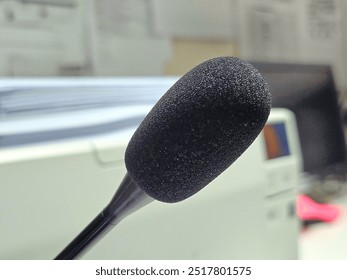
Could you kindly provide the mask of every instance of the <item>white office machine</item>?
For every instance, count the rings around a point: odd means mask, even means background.
[[[137,126],[156,101],[174,82],[176,78],[125,78],[106,80],[71,80],[67,79],[49,80],[4,80],[0,89],[1,112],[0,133],[0,228],[1,232],[0,259],[52,259],[100,212],[113,196],[126,171],[123,161],[126,145]],[[273,109],[265,128],[248,150],[225,172],[193,197],[177,204],[168,204],[155,201],[127,217],[85,254],[84,259],[297,259],[298,222],[295,212],[296,191],[301,168],[301,156],[293,114],[284,109]]]

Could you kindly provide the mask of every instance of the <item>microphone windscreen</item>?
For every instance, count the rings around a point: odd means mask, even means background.
[[[240,59],[232,57],[219,57],[204,62],[192,69],[178,80],[157,103],[146,117],[135,132],[128,145],[125,154],[125,162],[128,173],[137,185],[150,196],[157,200],[165,202],[176,202],[184,200],[199,191],[226,169],[244,152],[255,139],[262,129],[268,117],[271,106],[271,95],[266,82],[255,68],[250,64]]]

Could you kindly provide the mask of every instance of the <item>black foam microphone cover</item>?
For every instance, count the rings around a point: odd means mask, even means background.
[[[232,57],[219,57],[204,62],[194,68],[178,80],[156,104],[137,129],[127,147],[125,154],[125,162],[128,173],[137,186],[154,199],[165,202],[178,202],[191,196],[203,188],[226,169],[250,146],[262,129],[268,117],[271,106],[271,97],[269,89],[265,81],[256,69],[250,64],[240,59]]]

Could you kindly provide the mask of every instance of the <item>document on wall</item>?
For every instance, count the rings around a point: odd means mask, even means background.
[[[123,0],[97,0],[99,1],[94,1],[95,13],[97,28],[104,34],[115,35],[118,37],[132,37],[145,36],[147,37],[153,35],[152,21],[153,11],[153,5],[151,0],[135,0],[131,1]]]
[[[260,60],[283,61],[309,62],[316,63],[335,62],[338,51],[341,34],[340,25],[340,0],[266,0],[262,1],[252,0],[240,1],[240,51],[242,56],[252,59]]]
[[[99,0],[93,2],[94,7],[96,52],[95,53],[95,73],[100,76],[119,75],[162,75],[165,63],[171,54],[170,40],[166,34],[159,34],[156,21],[157,9],[152,0],[135,0],[131,1],[123,0]]]

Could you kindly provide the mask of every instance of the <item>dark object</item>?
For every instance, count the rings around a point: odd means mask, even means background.
[[[253,63],[268,82],[272,95],[272,107],[283,107],[293,111],[296,117],[304,164],[304,171],[315,174],[322,174],[329,168],[346,160],[346,147],[343,129],[341,112],[338,103],[337,92],[335,88],[332,72],[330,66],[314,65],[286,64],[264,63]]]
[[[266,83],[254,67],[240,59],[228,57],[220,57],[202,63],[183,76],[158,102],[136,130],[126,150],[125,161],[128,172],[112,200],[102,212],[58,255],[55,259],[73,259],[80,255],[88,247],[126,216],[137,210],[155,199],[167,202],[175,202],[184,200],[200,190],[227,168],[242,154],[255,139],[262,129],[269,115],[271,104],[270,94]]]
[[[252,143],[263,127],[268,117],[271,105],[270,93],[267,84],[256,69],[251,65],[239,59],[230,57],[221,57],[210,60],[199,65],[186,74],[169,89],[143,121],[133,136],[126,150],[125,161],[128,172],[137,185],[149,195],[157,200],[165,202],[175,202],[183,200],[194,194],[203,188],[233,163],[248,147]]]

